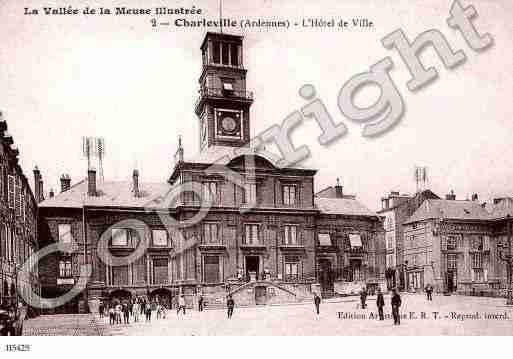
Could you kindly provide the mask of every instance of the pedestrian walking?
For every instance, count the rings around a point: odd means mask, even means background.
[[[104,316],[104,306],[103,301],[100,301],[99,306],[99,312],[100,318],[103,318]]]
[[[121,319],[122,313],[122,306],[121,304],[117,304],[115,309],[116,323],[116,324],[120,324],[122,323]]]
[[[132,308],[133,312],[134,323],[139,321],[140,313],[140,303],[139,305],[138,301],[135,301]]]
[[[183,315],[187,314],[186,313],[186,311],[185,298],[183,294],[182,294],[178,297],[178,301],[177,316],[181,310],[183,311]]]
[[[427,300],[430,301],[432,301],[432,296],[433,288],[429,282],[425,288],[425,291],[427,296]]]
[[[198,309],[201,313],[203,311],[204,299],[202,295],[200,295],[198,299]]]
[[[235,303],[231,295],[228,295],[227,300],[227,313],[228,319],[232,319],[231,318],[233,314]]]
[[[394,325],[400,325],[400,318],[399,309],[401,305],[401,298],[399,294],[395,288],[392,291],[391,305],[392,309],[392,314],[394,322]]]
[[[385,304],[383,295],[380,288],[378,288],[377,293],[376,306],[377,304],[378,310],[379,319],[380,321],[384,320],[384,317],[383,308]]]
[[[360,298],[362,310],[363,309],[367,308],[366,307],[367,291],[365,287],[363,287],[360,293]]]
[[[161,309],[161,305],[159,304],[157,304],[156,307],[156,318],[157,320],[161,318],[161,313],[162,313]]]
[[[111,307],[109,309],[109,321],[110,325],[112,325],[116,324],[115,310],[113,306],[111,304]]]
[[[151,322],[151,316],[152,312],[151,311],[151,307],[148,305],[146,305],[145,314],[146,318],[146,322]]]
[[[314,303],[317,316],[319,316],[320,312],[320,308],[321,298],[317,293],[314,293]]]
[[[130,314],[129,307],[128,303],[124,303],[122,307],[123,307],[122,312],[123,310],[123,314],[124,324],[129,324],[129,318]]]

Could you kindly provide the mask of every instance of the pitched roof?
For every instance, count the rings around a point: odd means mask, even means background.
[[[509,215],[513,217],[513,198],[509,197],[505,197],[507,198],[502,198],[496,203],[487,204],[486,208],[494,219],[499,219],[504,218],[508,215]]]
[[[213,146],[212,146],[202,151],[197,155],[191,158],[186,158],[185,162],[204,164],[211,164],[226,165],[234,159],[244,155],[257,155],[269,161],[274,166],[278,168],[312,169],[295,163],[293,166],[284,166],[280,161],[282,158],[273,153],[265,150],[248,147]]]
[[[441,218],[447,219],[470,220],[485,220],[492,219],[490,215],[477,201],[459,200],[427,199],[422,204],[404,224],[430,219]]]
[[[158,183],[140,183],[140,197],[135,197],[132,191],[132,181],[109,181],[97,182],[97,196],[87,196],[88,185],[86,180],[82,180],[74,185],[67,191],[58,194],[41,202],[39,205],[42,208],[81,208],[85,205],[88,206],[115,207],[138,208],[168,208],[169,199],[166,195],[171,191],[172,186],[166,182]]]
[[[316,207],[324,214],[339,214],[344,215],[367,216],[377,216],[377,214],[366,207],[362,203],[355,199],[347,198],[315,198],[314,202]]]

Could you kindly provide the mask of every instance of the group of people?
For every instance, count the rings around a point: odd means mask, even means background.
[[[135,299],[113,300],[112,302],[108,303],[101,302],[99,308],[99,313],[100,317],[104,317],[108,316],[110,325],[119,324],[130,324],[131,320],[135,323],[139,322],[143,316],[146,322],[151,322],[152,317],[152,313],[155,313],[156,319],[165,319],[167,310],[166,305],[162,303],[157,299],[151,301],[146,298],[136,297]]]

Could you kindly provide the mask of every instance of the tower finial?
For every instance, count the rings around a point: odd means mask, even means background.
[[[220,18],[220,31],[221,33],[223,32],[222,15],[222,0],[219,0],[219,4]]]
[[[337,186],[341,185],[340,184],[340,180],[337,176],[336,182],[337,180]]]

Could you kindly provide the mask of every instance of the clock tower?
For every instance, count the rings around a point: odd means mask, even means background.
[[[203,151],[213,146],[223,146],[242,147],[250,142],[250,115],[249,110],[253,100],[253,96],[251,92],[246,91],[246,71],[243,66],[243,36],[208,32],[201,46],[202,56],[202,71],[199,81],[200,85],[199,96],[195,108],[195,112],[199,119],[200,125],[200,150]]]

